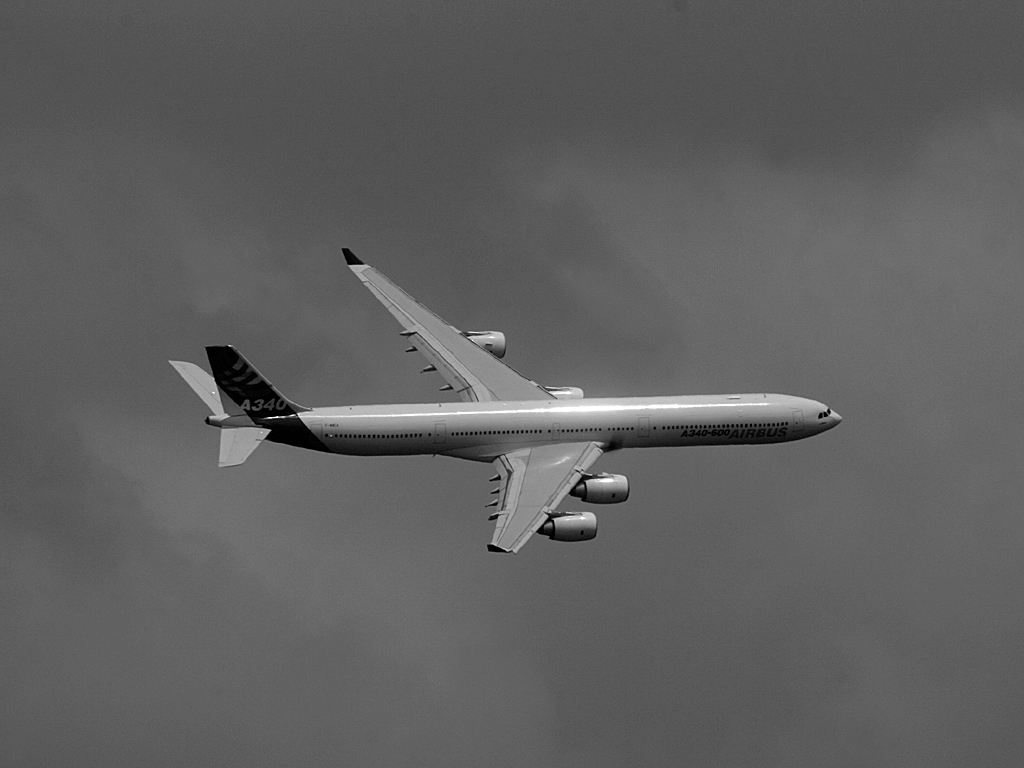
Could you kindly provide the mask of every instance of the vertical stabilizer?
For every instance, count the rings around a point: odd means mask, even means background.
[[[207,346],[207,352],[216,385],[220,391],[224,407],[229,414],[237,408],[252,418],[283,416],[291,416],[310,409],[299,405],[286,398],[275,388],[232,346]]]

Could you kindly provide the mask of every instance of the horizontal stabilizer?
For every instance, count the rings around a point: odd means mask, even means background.
[[[240,465],[246,460],[271,430],[253,427],[242,427],[221,429],[219,465],[220,468]]]
[[[168,361],[189,385],[201,398],[215,415],[223,415],[225,411],[222,405],[217,386],[212,376],[200,367],[192,363],[180,361]]]

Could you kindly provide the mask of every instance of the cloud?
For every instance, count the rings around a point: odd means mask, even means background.
[[[947,127],[927,137],[906,173],[837,175],[818,168],[780,165],[755,156],[681,157],[662,147],[617,155],[586,148],[554,153],[524,188],[541,200],[574,196],[601,224],[625,271],[635,264],[654,275],[648,289],[659,299],[675,298],[691,344],[670,377],[653,373],[659,386],[694,391],[761,388],[821,397],[847,417],[829,446],[798,446],[788,455],[718,455],[614,460],[642,487],[669,482],[675,495],[653,495],[636,529],[669,529],[679,573],[668,578],[664,561],[656,571],[688,595],[672,594],[671,603],[683,616],[653,620],[641,609],[647,629],[635,637],[640,657],[677,658],[675,680],[686,692],[660,699],[660,727],[686,722],[686,754],[711,763],[819,764],[843,753],[864,761],[967,754],[967,731],[986,730],[983,762],[999,763],[1015,741],[1002,715],[982,727],[980,721],[1007,706],[1013,685],[996,682],[990,661],[1015,680],[1021,669],[1005,653],[1022,628],[1004,590],[1024,577],[1005,541],[1020,540],[1021,522],[1013,511],[1020,446],[1011,421],[984,417],[967,403],[1013,396],[1024,362],[1008,342],[1024,332],[1012,303],[1024,280],[1020,218],[1024,140],[1020,112],[996,111]],[[657,674],[630,660],[616,678],[623,687],[660,689]],[[622,557],[636,563],[653,556],[645,543]],[[661,637],[672,637],[672,647],[655,650]],[[738,481],[744,489],[738,496],[726,489]],[[595,720],[611,716],[595,708]]]
[[[980,15],[945,6],[923,19],[910,7],[690,3],[682,15],[667,2],[628,10],[597,2],[580,8],[339,4],[181,6],[26,6],[0,47],[5,147],[0,163],[0,317],[8,387],[0,578],[8,762],[156,762],[335,762],[512,761],[536,764],[817,764],[867,762],[1000,764],[1019,752],[1019,443],[1011,407],[1020,377],[1021,138],[1018,4],[996,4]],[[218,474],[202,406],[166,365],[167,357],[200,360],[204,343],[237,343],[287,394],[310,404],[428,400],[435,396],[383,310],[336,263],[346,243],[456,325],[509,332],[511,364],[541,381],[611,394],[769,389],[822,398],[846,417],[828,437],[773,450],[627,452],[605,456],[599,468],[631,477],[630,504],[600,512],[601,537],[585,547],[536,541],[514,559],[484,553],[488,468],[444,459],[346,460],[265,445],[241,469]]]
[[[268,533],[259,519],[269,497],[251,499],[244,489],[219,497],[204,476],[182,481],[191,468],[167,444],[165,389],[179,386],[165,360],[178,335],[238,324],[277,325],[276,344],[286,345],[289,333],[308,344],[327,331],[328,317],[294,311],[302,277],[281,268],[270,253],[231,243],[265,244],[260,228],[204,218],[202,202],[223,199],[208,172],[163,143],[84,134],[68,141],[47,137],[9,154],[2,250],[11,278],[4,288],[4,355],[14,372],[3,458],[9,473],[3,491],[0,537],[5,565],[0,591],[4,612],[5,762],[154,762],[283,763],[299,756],[313,764],[362,755],[398,764],[462,760],[498,749],[500,761],[535,760],[544,750],[543,739],[519,740],[518,733],[538,731],[545,711],[543,685],[523,658],[506,655],[504,641],[470,621],[455,619],[456,603],[423,593],[405,571],[390,571],[364,552],[317,546],[304,534],[277,537],[267,563],[252,562],[252,539]],[[313,483],[290,501],[319,508],[307,492]],[[250,530],[217,526],[225,517],[218,508]]]

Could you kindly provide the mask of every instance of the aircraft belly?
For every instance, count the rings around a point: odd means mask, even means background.
[[[436,451],[437,454],[463,459],[484,462],[491,462],[501,455],[515,451],[550,444],[548,440],[528,442],[519,441],[515,442],[493,442],[485,444],[456,446],[444,451]]]

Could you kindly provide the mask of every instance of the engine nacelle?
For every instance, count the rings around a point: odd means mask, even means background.
[[[595,514],[588,512],[567,512],[565,513],[556,513],[541,526],[539,532],[553,540],[570,542],[591,540],[597,536],[597,520]]]
[[[570,492],[571,495],[589,503],[604,504],[618,503],[626,501],[629,495],[629,486],[627,478],[623,475],[611,474],[602,474],[587,477],[579,482]]]
[[[543,386],[544,390],[551,394],[557,399],[563,399],[567,400],[580,399],[584,399],[584,393],[581,388],[575,387]]]
[[[463,334],[474,343],[486,350],[496,357],[501,358],[505,355],[506,347],[506,340],[505,336],[502,332],[492,331],[485,331],[481,332],[473,331],[467,331]]]

